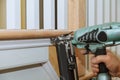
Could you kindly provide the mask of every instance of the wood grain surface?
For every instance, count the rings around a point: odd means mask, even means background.
[[[43,38],[50,38],[55,37],[66,34],[72,33],[74,31],[68,30],[0,30],[0,40],[10,40],[23,39],[30,39]]]

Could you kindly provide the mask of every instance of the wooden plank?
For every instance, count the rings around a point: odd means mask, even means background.
[[[21,27],[22,29],[26,29],[26,0],[21,0]]]
[[[78,76],[81,77],[85,75],[85,66],[81,63],[83,63],[81,59],[78,57],[76,57],[77,66],[78,70],[77,68],[78,72]]]
[[[86,0],[69,0],[68,3],[68,29],[73,30],[75,30],[81,27],[84,27],[85,26],[86,18]]]
[[[0,30],[0,40],[7,40],[11,39],[9,40],[14,39],[28,39],[41,38],[47,38],[56,37],[64,34],[68,34],[74,31],[66,30]]]
[[[0,29],[5,29],[6,27],[6,0],[0,0]]]
[[[57,56],[56,50],[55,46],[49,46],[49,58],[50,62],[52,65],[58,76],[60,76],[59,71],[58,61]]]
[[[75,48],[76,57],[78,69],[78,76],[80,77],[86,74],[86,73],[85,70],[86,72],[85,65],[85,56],[81,54],[79,49]]]
[[[79,7],[79,17],[80,21],[79,22],[79,28],[82,27],[86,26],[86,0],[78,0],[80,1],[79,4],[80,4]]]
[[[40,29],[43,29],[44,27],[44,12],[43,14],[44,10],[44,3],[43,5],[44,0],[39,0],[39,14],[40,12],[39,20],[40,18],[39,23],[40,23],[39,26],[40,24]]]

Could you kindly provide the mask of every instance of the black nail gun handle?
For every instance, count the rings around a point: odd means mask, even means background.
[[[106,66],[102,61],[100,64],[99,62],[99,72],[97,78],[97,80],[111,80],[111,77],[108,72],[109,72],[109,71]],[[95,51],[95,56],[104,55],[106,55],[106,48],[104,47],[100,47],[102,48],[97,48],[96,53]]]

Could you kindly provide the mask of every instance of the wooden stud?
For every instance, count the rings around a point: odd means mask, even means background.
[[[59,72],[59,68],[58,63],[56,50],[55,46],[49,46],[49,58],[50,62],[55,70],[58,76],[60,76]]]
[[[21,27],[22,29],[26,29],[26,0],[21,0]]]
[[[0,0],[0,29],[5,29],[6,27],[6,0]]]
[[[84,0],[69,0],[68,5],[68,29],[72,30],[76,30],[81,27],[84,27],[85,26],[86,18],[86,1]]]
[[[39,15],[40,19],[40,23],[39,21],[40,25],[40,29],[43,29],[44,27],[44,12],[43,14],[44,11],[43,6],[44,8],[43,0],[39,0],[39,9],[40,17]]]

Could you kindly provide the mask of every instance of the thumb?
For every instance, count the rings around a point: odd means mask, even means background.
[[[94,57],[91,59],[91,63],[96,64],[98,64],[102,62],[105,63],[106,61],[106,55],[100,55],[96,57]]]

